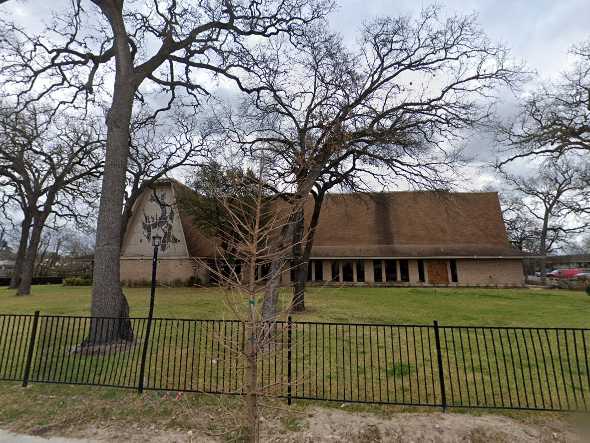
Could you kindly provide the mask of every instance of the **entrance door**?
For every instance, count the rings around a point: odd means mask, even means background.
[[[449,279],[447,265],[446,260],[428,260],[428,280],[430,284],[449,284]]]

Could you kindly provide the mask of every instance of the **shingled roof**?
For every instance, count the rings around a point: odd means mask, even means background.
[[[437,257],[520,258],[523,254],[511,246],[508,240],[497,193],[492,192],[456,193],[437,191],[415,191],[411,192],[354,193],[330,193],[325,198],[312,251],[311,258],[346,258],[363,257],[422,258]],[[179,208],[189,255],[202,257],[215,256],[215,241],[204,235],[183,210]],[[177,195],[192,191],[175,180],[169,180],[175,189]],[[310,199],[306,207],[306,218],[311,212],[314,202]]]
[[[521,253],[510,246],[502,217],[497,193],[486,192],[472,193],[456,193],[419,191],[410,192],[327,194],[322,210],[311,255],[316,258],[343,257],[483,257],[520,257]],[[310,205],[307,212],[311,211]]]

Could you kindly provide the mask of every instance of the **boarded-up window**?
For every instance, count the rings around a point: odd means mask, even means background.
[[[446,260],[428,260],[428,277],[429,283],[434,284],[449,284],[449,279]]]

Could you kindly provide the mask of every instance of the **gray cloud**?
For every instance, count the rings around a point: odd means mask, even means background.
[[[481,26],[491,39],[511,48],[513,57],[519,61],[524,61],[530,69],[537,71],[541,79],[553,78],[566,69],[571,60],[567,53],[571,46],[589,38],[590,8],[587,0],[567,0],[563,1],[545,0],[498,0],[449,0],[439,3],[446,14],[477,14]],[[332,28],[341,34],[349,42],[353,43],[363,22],[381,16],[417,15],[422,7],[428,6],[432,2],[417,2],[413,0],[341,0],[337,9],[330,18]],[[473,161],[464,171],[466,181],[463,189],[472,189],[487,185],[493,180],[493,174],[484,166],[495,159],[496,151],[493,140],[489,135],[478,130],[467,133],[463,147],[466,155]],[[13,0],[0,7],[0,14],[7,18],[12,18],[31,29],[39,28],[42,22],[69,5],[68,0]],[[508,116],[513,113],[517,102],[514,96],[507,91],[499,91],[500,99],[498,111],[501,116]],[[95,8],[87,0],[87,8]]]

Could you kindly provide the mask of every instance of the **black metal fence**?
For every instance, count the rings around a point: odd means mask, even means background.
[[[590,376],[588,354],[590,330],[569,328],[519,328],[422,325],[389,325],[301,322],[280,322],[270,331],[258,361],[259,384],[265,395],[294,399],[447,407],[528,409],[561,411],[590,410]],[[244,344],[244,328],[241,322],[228,320],[154,319],[148,341],[144,342],[147,326],[146,318],[130,318],[136,341],[106,346],[78,347],[89,335],[92,317],[37,315],[0,315],[0,380],[45,383],[61,383],[118,387],[123,388],[233,394],[242,394],[244,375],[244,359],[240,352]]]

